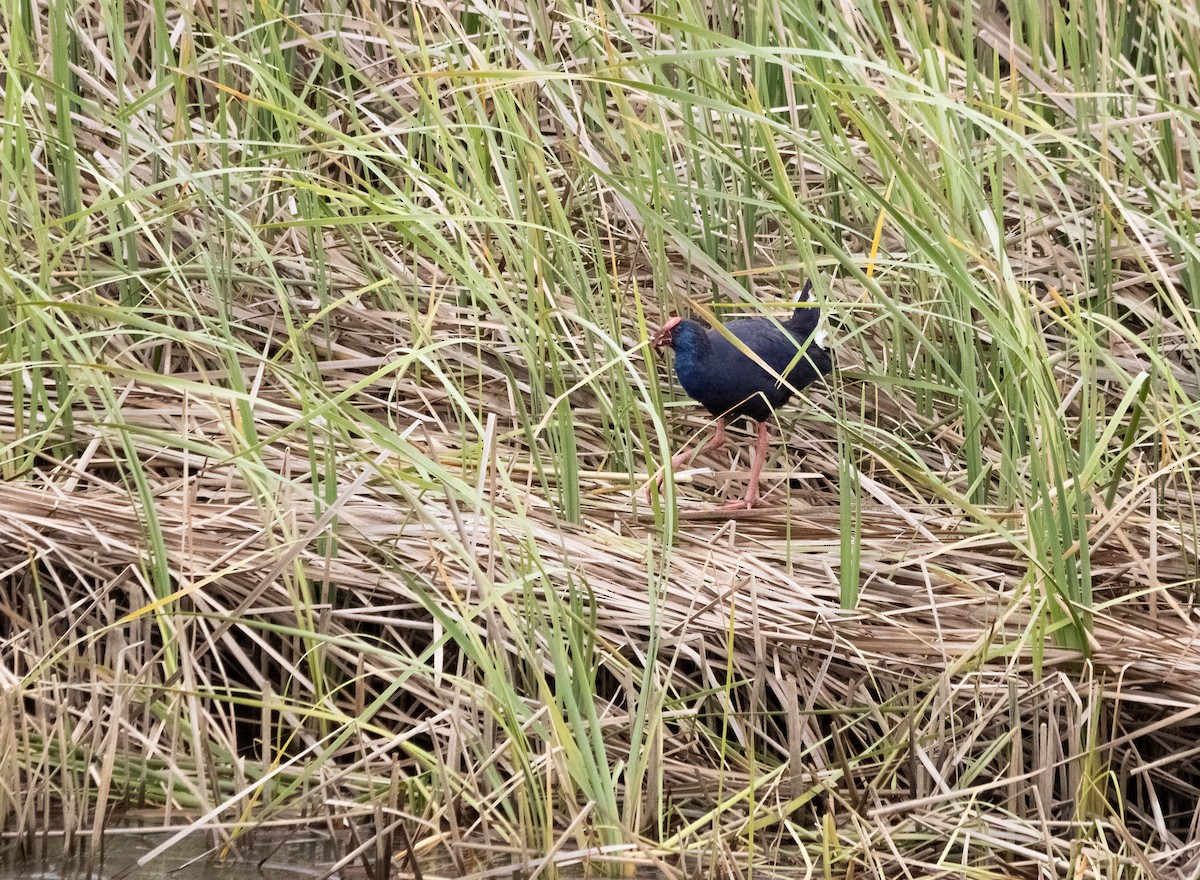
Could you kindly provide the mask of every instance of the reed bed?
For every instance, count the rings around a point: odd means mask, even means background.
[[[694,876],[1200,877],[1200,627],[1197,622],[1200,259],[1196,195],[1200,13],[1194,3],[1035,2],[654,4],[132,3],[5,0],[0,239],[0,833],[11,848],[52,830],[94,854],[105,830],[133,816],[228,845],[259,828],[303,820],[329,829],[343,876],[524,875],[576,871]],[[669,313],[776,314],[810,277],[834,335],[838,368],[779,416],[760,509],[730,514],[714,507],[741,492],[749,437],[644,491],[664,460],[709,427],[645,341]]]

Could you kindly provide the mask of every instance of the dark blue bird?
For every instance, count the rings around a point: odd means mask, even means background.
[[[725,444],[725,420],[745,416],[758,422],[758,441],[745,498],[726,507],[753,507],[759,499],[759,482],[769,440],[768,419],[798,391],[832,370],[832,358],[826,347],[826,333],[818,328],[821,315],[818,308],[797,307],[791,317],[780,322],[762,316],[729,321],[723,328],[771,369],[766,370],[721,333],[701,322],[674,317],[667,321],[651,340],[654,347],[672,347],[675,352],[675,372],[685,392],[717,417],[715,436],[696,454],[711,452]],[[691,456],[686,449],[672,457],[671,466],[675,470]],[[797,299],[803,302],[810,294],[810,282]]]

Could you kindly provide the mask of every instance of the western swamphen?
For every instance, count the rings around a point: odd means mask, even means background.
[[[717,418],[715,435],[697,454],[712,452],[725,444],[725,420],[746,416],[758,423],[757,445],[746,494],[742,500],[730,503],[728,508],[753,507],[759,499],[759,481],[769,441],[768,420],[774,411],[787,402],[791,395],[832,370],[832,358],[826,347],[826,332],[818,329],[821,315],[819,308],[799,306],[790,318],[780,322],[764,317],[743,318],[726,323],[723,328],[770,368],[769,372],[718,331],[698,321],[671,317],[650,341],[655,348],[670,347],[675,350],[675,372],[684,390]],[[685,449],[671,458],[671,470],[676,469],[692,455]],[[811,296],[811,282],[806,284],[796,301],[804,302]]]

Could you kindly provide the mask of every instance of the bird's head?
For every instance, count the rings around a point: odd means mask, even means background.
[[[675,333],[680,324],[682,319],[678,316],[673,316],[665,322],[662,326],[655,334],[651,340],[651,345],[656,348],[669,347],[674,347],[675,341]]]
[[[685,348],[693,350],[703,345],[709,325],[676,316],[667,319],[667,323],[662,325],[649,343],[656,348],[674,348],[678,352]]]

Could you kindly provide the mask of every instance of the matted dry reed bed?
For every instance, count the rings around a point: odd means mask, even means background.
[[[446,858],[460,875],[650,866],[668,876],[1197,876],[1200,806],[1196,466],[1200,428],[1200,236],[1194,202],[1200,141],[1195,8],[1072,1],[1060,3],[716,4],[152,4],[48,1],[3,7],[0,245],[0,833],[15,844],[51,830],[97,843],[129,811],[231,841],[259,824],[302,821],[326,827],[343,857],[326,871],[414,875]],[[809,278],[834,330],[838,369],[782,414],[764,475],[765,507],[733,516],[714,507],[742,490],[748,438],[641,494],[661,462],[708,427],[645,341],[670,313],[776,314]]]

